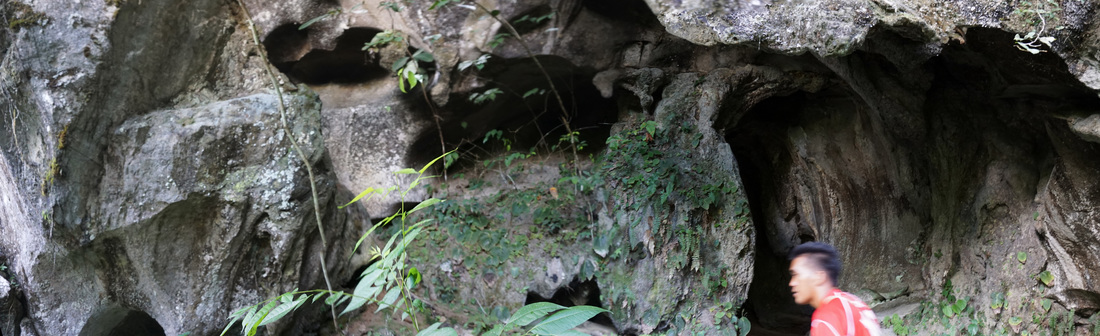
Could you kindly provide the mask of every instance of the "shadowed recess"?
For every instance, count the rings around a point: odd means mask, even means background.
[[[582,281],[575,277],[568,285],[559,289],[549,298],[545,298],[534,292],[528,292],[527,297],[524,304],[527,305],[539,302],[549,302],[563,306],[568,307],[584,305],[603,308],[601,301],[601,293],[595,278]],[[607,313],[600,313],[589,319],[589,322],[608,328],[615,329],[615,325]]]
[[[313,49],[309,41],[309,29],[300,30],[297,22],[280,26],[267,35],[263,43],[268,52],[272,63],[278,69],[296,82],[314,85],[327,83],[346,84],[362,83],[389,75],[389,71],[380,65],[377,56],[363,50],[363,46],[382,30],[364,27],[347,28],[337,39],[333,50]]]
[[[1031,54],[1014,49],[1011,34],[995,29],[970,28],[964,44],[953,43],[925,62],[898,65],[886,56],[861,51],[842,58],[820,60],[834,70],[834,85],[815,93],[802,92],[767,99],[754,106],[726,136],[743,175],[758,234],[754,276],[745,306],[755,335],[805,335],[812,310],[794,303],[789,291],[786,252],[805,241],[823,241],[836,245],[845,264],[839,287],[862,297],[875,309],[886,311],[921,299],[922,294],[934,290],[920,272],[936,248],[957,245],[959,250],[935,259],[958,266],[971,245],[984,245],[979,240],[997,239],[998,227],[1014,222],[1009,211],[1018,197],[1028,204],[1037,198],[1043,179],[1060,162],[1096,162],[1073,156],[1082,151],[1058,151],[1059,146],[1096,147],[1069,132],[1065,119],[1096,112],[1100,99],[1068,72],[1064,61],[1052,53]],[[945,279],[960,273],[974,278],[983,271],[949,266]],[[928,235],[941,229],[949,241],[931,241]],[[1081,312],[1087,303],[1074,306]],[[992,170],[997,179],[989,179]]]
[[[102,309],[98,312],[92,315],[79,334],[81,336],[112,336],[117,335],[140,336],[166,336],[165,332],[158,322],[145,312],[129,309],[119,306],[110,306]]]
[[[440,155],[440,132],[448,148],[457,148],[460,155],[459,165],[468,164],[502,150],[506,149],[505,138],[513,151],[526,152],[533,148],[541,153],[568,151],[569,141],[560,141],[567,132],[561,120],[565,117],[573,131],[578,133],[578,139],[587,145],[582,153],[595,152],[602,148],[609,134],[611,125],[617,121],[617,111],[612,100],[603,98],[592,83],[593,70],[576,67],[566,59],[554,56],[537,56],[560,93],[566,111],[564,115],[559,103],[552,93],[546,78],[530,58],[507,59],[493,57],[477,75],[484,80],[485,85],[468,91],[452,93],[449,103],[441,113],[440,130],[433,126],[423,132],[409,150],[410,162],[426,162]],[[499,132],[499,136],[491,136],[486,142],[486,135]],[[484,98],[489,93],[493,98]]]

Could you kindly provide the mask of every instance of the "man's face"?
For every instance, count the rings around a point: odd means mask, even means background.
[[[794,299],[797,304],[810,304],[815,294],[815,287],[822,282],[825,272],[816,269],[809,264],[806,256],[800,256],[792,260],[790,267],[791,279],[789,283]]]

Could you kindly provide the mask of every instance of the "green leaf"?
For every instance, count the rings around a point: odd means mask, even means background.
[[[955,302],[953,310],[957,313],[963,312],[965,309],[968,303],[968,301],[964,299],[960,299]]]
[[[1054,276],[1048,271],[1044,271],[1039,274],[1039,278],[1045,285],[1050,286],[1051,286],[1054,280]]]
[[[552,315],[541,322],[531,329],[532,333],[547,335],[556,335],[573,328],[585,322],[596,315],[603,312],[609,312],[605,309],[591,306],[573,306],[560,311]]]
[[[1042,299],[1040,302],[1042,307],[1044,311],[1049,311],[1052,305],[1053,301],[1049,299]]]
[[[431,166],[439,160],[455,152],[455,150],[452,150],[439,156],[434,159],[428,163],[419,170],[419,173],[422,174]]]
[[[245,317],[245,322],[242,324],[246,326],[248,330],[247,335],[251,336],[256,334],[257,330],[260,325],[259,322],[263,320],[279,303],[278,300],[271,300],[261,308]]]
[[[349,303],[339,315],[342,315],[355,310],[361,307],[367,303],[369,299],[373,299],[382,289],[382,287],[376,285],[377,280],[384,274],[383,270],[376,269],[367,276],[360,280],[353,292],[353,297],[351,298]]]
[[[539,93],[537,92],[541,89],[537,88],[532,88],[534,89],[529,90],[523,94],[522,98],[526,98],[534,94]]]
[[[497,325],[485,333],[480,336],[500,336],[503,332],[507,330],[511,330],[511,324],[505,324],[501,325]]]
[[[407,277],[407,278],[412,280],[412,284],[410,285],[414,286],[420,283],[422,279],[422,275],[421,274],[416,267],[411,267],[408,272]]]
[[[1027,257],[1027,253],[1025,252],[1018,252],[1016,255],[1017,260],[1021,263],[1026,263]]]
[[[248,306],[237,311],[230,315],[229,320],[230,320],[225,327],[220,335],[225,335],[228,331],[234,324],[236,322],[241,319],[243,315],[251,314],[255,306]],[[244,327],[243,322],[242,324],[242,330]]]
[[[537,303],[529,304],[522,307],[506,321],[506,324],[511,324],[519,326],[524,326],[538,319],[543,317],[552,312],[566,308],[563,306],[548,302],[539,302]]]
[[[947,305],[943,306],[942,311],[944,315],[945,316],[949,318],[953,317],[955,313],[954,308],[954,306],[949,304],[950,305]]]
[[[1009,320],[1009,324],[1012,326],[1016,326],[1023,322],[1022,318],[1013,316]]]
[[[376,190],[372,187],[368,187],[368,188],[359,194],[352,200],[347,203],[343,205],[338,207],[340,209],[344,209],[343,208],[355,203],[364,197],[368,195],[372,197]],[[370,199],[368,196],[368,200]]]
[[[399,58],[391,67],[392,72],[398,72],[408,64],[409,58],[410,57],[401,57],[403,58]]]
[[[327,13],[320,16],[314,18],[299,26],[298,30],[303,30],[315,23],[328,17],[330,15]]]
[[[429,207],[433,205],[441,202],[442,200],[435,198],[429,198],[429,199],[421,202],[416,205],[412,210],[408,211],[409,214],[423,209]]]
[[[295,310],[305,303],[308,298],[306,295],[301,295],[298,299],[280,304],[271,310],[268,314],[259,324],[259,326],[267,325],[280,319],[289,313]],[[284,297],[293,298],[293,295]]]
[[[418,172],[412,168],[404,168],[393,173],[396,174],[417,174]]]
[[[417,60],[419,61],[428,62],[434,62],[434,57],[431,53],[423,51],[424,50],[420,50],[415,53],[414,53],[412,57]]]
[[[415,335],[420,336],[457,336],[457,332],[452,328],[439,328],[442,323],[438,322],[422,330]]]
[[[749,320],[745,317],[741,317],[738,321],[737,325],[738,329],[738,332],[739,336],[746,336],[749,332],[751,329],[751,324]]]
[[[401,297],[401,288],[398,286],[393,286],[386,294],[383,298],[375,312],[376,313],[386,308],[393,307],[395,302]]]

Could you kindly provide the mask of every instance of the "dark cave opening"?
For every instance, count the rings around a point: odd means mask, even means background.
[[[601,301],[601,293],[596,279],[581,280],[575,277],[568,285],[559,289],[549,298],[544,297],[534,292],[528,292],[527,297],[524,304],[527,305],[539,302],[548,302],[560,305],[566,307],[585,305],[603,308]],[[588,320],[590,322],[612,330],[617,330],[613,321],[607,313],[601,313]]]
[[[532,149],[541,154],[553,152],[569,153],[565,119],[571,130],[577,133],[575,139],[584,144],[578,154],[596,153],[603,148],[611,127],[618,120],[613,100],[602,97],[598,89],[592,83],[594,70],[577,67],[563,57],[537,56],[560,94],[561,102],[554,96],[547,78],[530,58],[508,59],[492,57],[476,75],[484,81],[485,85],[465,91],[452,93],[445,111],[441,111],[439,127],[430,127],[420,134],[409,152],[409,162],[427,162],[442,154],[440,147],[440,133],[447,148],[456,148],[460,160],[450,169],[454,170],[478,164],[481,160],[506,150],[526,152]],[[495,92],[493,99],[479,99],[488,92]],[[476,71],[472,68],[465,71]]]
[[[162,326],[148,314],[144,312],[119,306],[110,306],[102,309],[91,316],[79,334],[81,336],[108,336],[119,335],[142,336],[162,336],[166,335]]]
[[[339,84],[349,84],[362,83],[389,76],[391,72],[379,64],[378,56],[363,50],[363,46],[382,30],[366,27],[355,27],[346,29],[335,41],[335,46],[332,50],[316,49],[312,48],[309,36],[309,29],[299,29],[299,23],[289,23],[278,27],[265,37],[263,43],[273,65],[293,81],[313,85],[332,83]],[[435,68],[426,64],[425,68]]]
[[[970,28],[964,43],[950,43],[936,56],[910,67],[896,65],[880,55],[862,51],[842,58],[821,60],[833,69],[832,85],[819,92],[801,92],[767,99],[754,106],[737,125],[726,133],[742,174],[758,234],[754,276],[745,306],[753,326],[752,335],[804,335],[808,330],[811,307],[793,304],[788,287],[787,250],[799,243],[816,239],[846,246],[849,254],[858,255],[861,248],[903,265],[895,269],[871,265],[882,262],[866,256],[846,258],[842,289],[865,294],[869,303],[885,310],[896,306],[880,287],[883,282],[875,269],[891,269],[901,279],[917,279],[903,285],[899,298],[920,294],[931,286],[921,275],[920,259],[929,257],[928,233],[938,226],[948,226],[952,245],[967,245],[1010,216],[983,209],[972,217],[950,218],[936,217],[936,212],[965,213],[965,204],[981,196],[983,175],[990,169],[1007,172],[1021,195],[1034,195],[1034,186],[1049,174],[1058,159],[1057,142],[1076,137],[1067,128],[1065,119],[1097,112],[1100,99],[1068,72],[1064,61],[1052,52],[1035,55],[1014,49],[1011,34],[995,29]],[[834,221],[838,218],[856,222],[859,228],[848,231]],[[817,60],[802,58],[806,68],[823,68]],[[867,232],[855,246],[849,240],[861,230]],[[837,200],[804,196],[837,194]],[[959,265],[960,251],[949,258]],[[948,275],[963,271],[953,266]]]

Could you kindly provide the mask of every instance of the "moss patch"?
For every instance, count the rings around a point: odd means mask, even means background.
[[[32,7],[26,4],[16,1],[12,1],[3,6],[2,10],[8,19],[7,25],[9,29],[16,30],[23,28],[42,24],[48,17],[43,13],[34,11]]]

